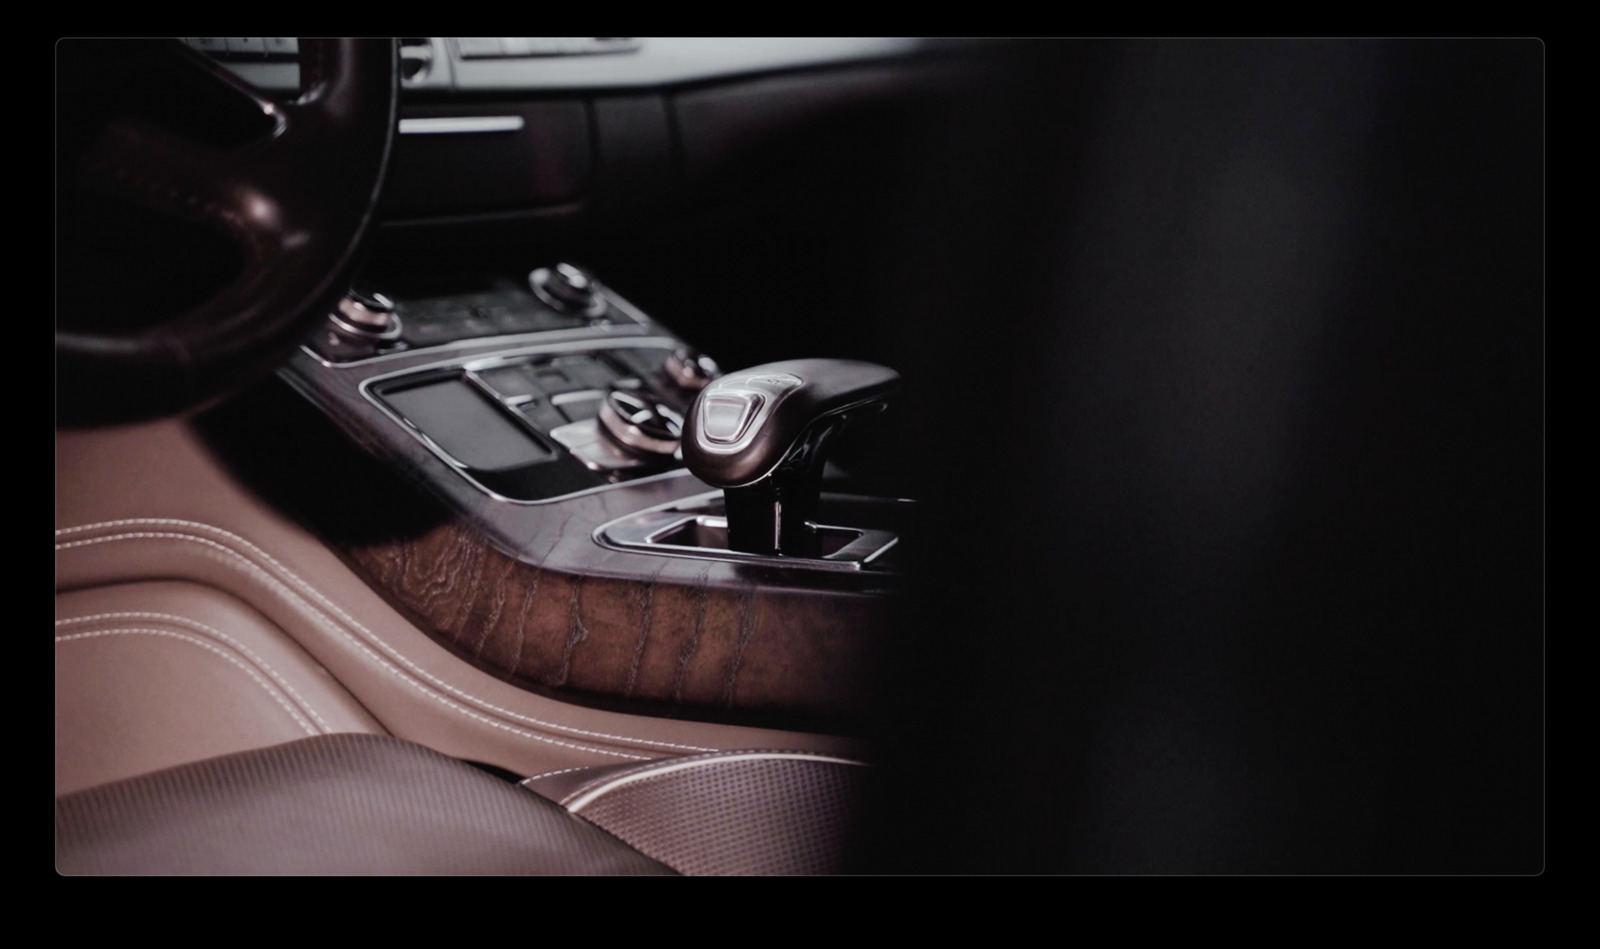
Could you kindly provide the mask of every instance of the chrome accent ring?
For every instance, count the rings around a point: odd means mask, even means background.
[[[546,289],[544,282],[552,272],[552,268],[538,268],[530,273],[528,279],[529,286],[539,300],[560,313],[572,313],[590,318],[596,318],[607,314],[608,303],[598,283],[595,284],[595,296],[585,308],[575,308],[571,304],[557,298]]]
[[[376,330],[353,323],[343,318],[335,311],[329,311],[328,318],[340,332],[364,339],[380,341],[393,341],[401,336],[403,329],[400,317],[396,314],[391,313],[389,326],[383,330]]]

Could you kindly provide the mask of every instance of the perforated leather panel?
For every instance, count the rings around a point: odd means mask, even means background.
[[[65,874],[646,874],[671,871],[529,791],[423,747],[386,736],[343,734],[313,738],[185,765],[90,789],[56,800],[56,855],[58,871]]]
[[[564,803],[575,813],[643,852],[685,874],[826,874],[842,870],[868,767],[812,756],[730,754],[668,761],[622,770],[590,782],[567,795]]]

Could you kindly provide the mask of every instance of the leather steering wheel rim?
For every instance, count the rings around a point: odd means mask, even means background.
[[[225,94],[268,117],[270,132],[231,149],[192,140],[154,123],[127,115],[110,121],[87,148],[69,185],[202,226],[233,245],[244,262],[235,278],[207,300],[156,324],[124,329],[72,327],[69,314],[59,311],[56,336],[58,424],[104,424],[179,414],[259,378],[277,366],[346,290],[376,209],[394,140],[397,121],[398,69],[395,39],[300,39],[300,95],[290,103],[275,102],[212,61],[174,41],[160,41],[193,81],[225,86]]]

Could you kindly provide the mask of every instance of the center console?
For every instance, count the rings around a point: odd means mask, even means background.
[[[729,373],[582,268],[559,263],[514,275],[476,275],[354,289],[299,351],[281,375],[361,446],[407,476],[443,515],[424,530],[341,544],[342,554],[423,628],[485,668],[527,687],[576,699],[689,717],[769,713],[828,720],[851,717],[865,706],[865,687],[898,573],[901,539],[916,508],[911,501],[848,493],[848,475],[829,463],[828,448],[841,428],[888,405],[898,377],[887,368],[842,360],[792,360]]]

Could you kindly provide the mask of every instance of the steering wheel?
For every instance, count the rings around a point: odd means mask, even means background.
[[[65,41],[58,45],[58,297],[56,338],[58,423],[70,425],[110,423],[169,415],[198,406],[273,370],[347,288],[377,205],[395,135],[398,79],[396,42],[392,39],[303,39],[299,39],[300,93],[293,101],[277,102],[177,40]]]

